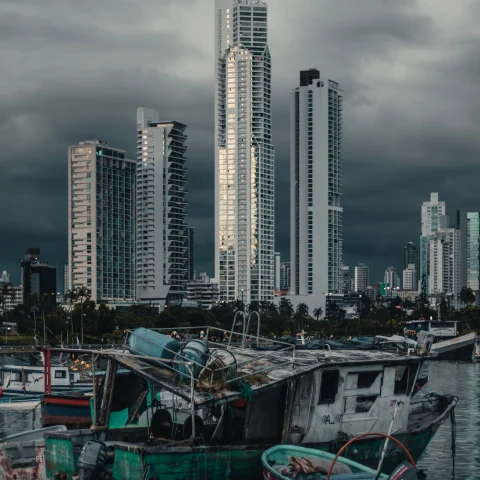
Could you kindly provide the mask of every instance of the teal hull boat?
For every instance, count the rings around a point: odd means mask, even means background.
[[[264,480],[290,480],[295,477],[298,480],[325,480],[331,463],[335,459],[335,455],[317,450],[291,445],[280,445],[271,448],[264,452],[261,458]],[[351,460],[339,456],[333,468],[331,479],[354,480],[363,480],[388,479],[384,474],[377,477],[376,471]],[[314,473],[296,472],[292,464],[298,462],[311,466],[316,466],[318,471]]]

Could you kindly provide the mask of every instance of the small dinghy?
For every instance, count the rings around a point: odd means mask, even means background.
[[[269,449],[263,453],[262,458],[263,475],[265,480],[326,480],[331,463],[335,459],[335,455],[318,450],[291,445],[279,445]],[[377,476],[376,471],[353,461],[342,457],[338,457],[331,474],[330,479],[355,480],[364,480],[387,479],[388,477],[384,475]]]

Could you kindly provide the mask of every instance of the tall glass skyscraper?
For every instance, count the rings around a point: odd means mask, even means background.
[[[274,283],[274,155],[271,133],[271,62],[267,39],[267,5],[259,0],[215,0],[215,70],[216,74],[215,117],[215,273],[221,301],[229,301],[243,297],[245,303],[273,299]]]
[[[480,291],[480,212],[467,212],[466,237],[466,265],[467,287],[468,287],[475,291]]]
[[[124,150],[111,147],[97,140],[83,142],[69,147],[68,218],[69,222],[68,289],[84,286],[91,290],[91,299],[96,302],[101,301],[112,302],[134,299],[135,198],[136,160],[128,159]]]

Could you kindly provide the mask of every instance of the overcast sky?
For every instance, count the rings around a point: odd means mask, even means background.
[[[276,249],[282,253],[282,260],[289,260],[289,131],[289,92],[297,83],[300,69],[317,67],[323,76],[339,82],[344,91],[344,256],[346,264],[367,263],[372,267],[372,280],[380,279],[388,264],[402,268],[403,246],[410,240],[418,244],[420,229],[420,204],[435,190],[447,204],[447,212],[453,216],[457,208],[480,211],[480,49],[480,0],[269,0],[269,40],[273,69],[273,138],[276,155]],[[0,270],[11,270],[13,282],[20,282],[20,261],[27,246],[40,246],[43,259],[61,266],[67,258],[67,145],[95,137],[135,154],[136,107],[142,106],[160,109],[165,120],[176,120],[188,124],[189,220],[197,229],[196,270],[213,273],[214,238],[213,155],[213,0],[0,0]]]

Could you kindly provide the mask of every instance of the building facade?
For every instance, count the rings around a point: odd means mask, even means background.
[[[467,212],[466,217],[467,217],[466,232],[466,286],[475,291],[480,291],[480,212]]]
[[[421,226],[420,249],[420,265],[419,272],[420,290],[426,293],[430,292],[430,241],[434,239],[436,233],[440,228],[440,218],[446,214],[446,209],[445,202],[439,200],[439,196],[437,192],[432,192],[430,195],[430,200],[422,204],[421,211]]]
[[[280,252],[275,252],[274,257],[274,290],[276,291],[280,291],[280,280],[281,272],[280,274],[281,264]]]
[[[337,83],[326,78],[320,78],[320,73],[316,68],[300,72],[300,85],[291,92],[291,150],[290,154],[291,200],[291,293],[298,296],[313,295],[324,303],[325,295],[343,293],[343,279],[341,274],[343,230],[343,209],[341,205],[342,187],[342,92]]]
[[[400,288],[400,280],[395,267],[391,266],[389,266],[386,270],[384,276],[384,283],[389,287],[396,289],[396,288]]]
[[[40,261],[40,248],[28,248],[23,260],[21,262],[21,279],[22,303],[26,305],[30,296],[34,294],[45,296],[44,298],[49,300],[47,302],[49,308],[53,308],[56,304],[56,267],[44,262]]]
[[[215,72],[216,78],[215,101],[215,277],[219,284],[221,301],[231,301],[239,298],[243,291],[245,304],[254,301],[271,301],[274,293],[274,153],[271,133],[271,61],[267,38],[267,4],[259,0],[215,0]]]
[[[354,291],[358,293],[366,292],[370,282],[369,272],[369,268],[365,263],[361,263],[357,266],[355,266],[354,275]]]
[[[112,147],[98,140],[90,140],[69,147],[68,156],[68,220],[69,224],[68,261],[68,290],[84,286],[90,290],[92,301],[114,302],[120,300],[133,300],[135,296],[134,258],[135,234],[135,193],[136,161],[128,158],[124,150]]]
[[[290,262],[282,262],[280,266],[280,290],[285,292],[290,290],[291,282],[291,267]]]
[[[453,301],[453,306],[457,305],[458,299],[458,295],[461,289],[461,233],[460,229],[449,227],[449,216],[441,215],[439,222],[439,228],[432,238],[429,242],[429,267],[428,274],[429,280],[427,293],[432,297],[445,296],[450,297]]]
[[[354,279],[351,277],[350,272],[350,267],[348,266],[343,265],[341,268],[341,275],[342,281],[341,292],[347,295],[353,292],[354,290]]]
[[[188,266],[188,273],[187,277],[188,281],[194,281],[196,277],[195,272],[195,227],[189,226],[187,230],[188,245],[187,252],[188,258],[187,262]]]
[[[186,196],[187,190],[186,145],[186,126],[176,121],[160,122],[160,113],[156,110],[145,108],[137,108],[137,171],[136,212],[136,285],[137,299],[150,302],[179,304],[186,295],[186,286],[189,272],[188,255],[187,200]]]
[[[416,265],[413,263],[407,265],[407,267],[403,271],[403,290],[418,290],[418,283]]]
[[[205,272],[202,272],[196,280],[187,283],[187,301],[192,302],[196,302],[198,306],[204,310],[210,310],[219,300],[219,291],[218,284],[211,281],[211,279],[207,276]]]
[[[418,275],[420,268],[420,251],[413,242],[409,242],[404,248],[404,269],[408,269],[408,265],[413,264]]]

